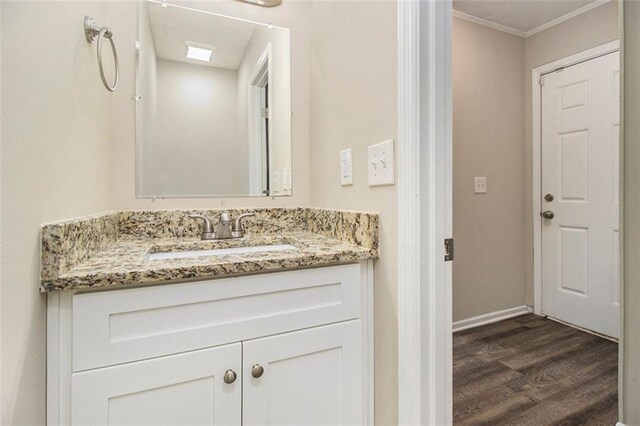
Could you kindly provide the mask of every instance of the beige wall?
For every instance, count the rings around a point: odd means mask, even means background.
[[[523,305],[525,292],[525,229],[524,224],[525,206],[523,194],[524,178],[524,39],[454,17],[453,24],[453,231],[456,244],[456,259],[453,265],[453,319],[456,321],[487,313]],[[486,176],[488,194],[474,194],[474,176]]]
[[[94,46],[87,43],[82,30],[82,19],[88,13],[104,26],[112,23],[112,3],[44,2],[2,2],[2,115],[1,172],[2,188],[1,227],[2,237],[1,280],[2,354],[1,423],[9,425],[43,425],[45,420],[45,297],[39,293],[39,230],[42,223],[109,210],[109,148],[112,140],[111,121],[111,95],[104,89],[98,75]]]
[[[307,168],[309,160],[309,124],[308,107],[309,103],[308,60],[308,13],[310,2],[285,1],[282,5],[275,8],[266,8],[231,0],[216,1],[180,0],[171,3],[264,23],[290,28],[291,45],[292,129],[293,197],[216,198],[150,199],[137,199],[135,192],[135,122],[133,97],[134,93],[134,71],[135,3],[130,1],[115,1],[113,7],[113,28],[116,35],[120,54],[121,77],[119,90],[113,95],[113,133],[111,179],[112,183],[111,204],[112,209],[151,209],[196,207],[258,207],[305,206],[309,204],[309,174]]]
[[[623,98],[624,172],[624,209],[623,213],[624,275],[623,305],[624,319],[624,329],[622,350],[623,370],[621,385],[622,405],[622,423],[631,426],[640,425],[640,359],[640,336],[637,331],[640,323],[640,241],[638,237],[640,233],[640,121],[638,117],[640,113],[640,43],[640,2],[632,1],[623,3],[623,20],[624,34],[623,57]]]
[[[532,80],[531,73],[532,69],[539,66],[611,41],[619,38],[618,29],[618,13],[617,2],[614,0],[530,37],[525,40],[525,87],[526,92],[525,103],[525,194],[526,221],[525,226],[527,270],[526,275],[526,303],[533,305],[533,249],[532,230],[533,224],[532,201],[532,163],[531,86]]]
[[[311,205],[323,207],[375,211],[381,214],[381,245],[380,258],[375,265],[375,406],[376,424],[387,425],[397,424],[397,259],[396,186],[369,187],[367,181],[367,146],[389,139],[395,139],[397,135],[397,4],[392,1],[345,2],[318,1],[311,3],[310,40],[310,88]],[[339,151],[352,147],[354,179],[354,186],[341,187],[339,176]]]

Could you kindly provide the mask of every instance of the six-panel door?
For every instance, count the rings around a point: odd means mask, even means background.
[[[77,373],[72,375],[72,425],[241,425],[242,381],[242,347],[240,342],[228,345]],[[237,377],[232,383],[225,383],[224,376],[229,369],[236,373]]]
[[[346,322],[257,339],[243,342],[243,425],[336,425],[363,424],[363,402],[361,320]]]
[[[544,76],[541,107],[542,161],[541,178],[543,211],[548,212],[542,220],[542,313],[609,336],[617,337],[619,320],[618,268],[619,250],[619,54],[615,52],[571,66]]]

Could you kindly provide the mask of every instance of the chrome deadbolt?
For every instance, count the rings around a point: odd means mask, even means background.
[[[551,194],[549,193],[544,196],[544,200],[548,202],[552,202],[554,200],[554,196]]]
[[[234,383],[237,377],[237,374],[232,370],[230,369],[226,371],[223,377],[223,379],[226,384],[230,384]]]
[[[263,374],[264,373],[264,369],[261,365],[257,364],[254,364],[251,369],[251,373],[252,377],[256,378],[260,378]]]
[[[551,211],[545,211],[541,213],[541,216],[545,219],[553,219],[554,217],[554,213]]]

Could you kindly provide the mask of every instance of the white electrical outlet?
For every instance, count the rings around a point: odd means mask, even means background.
[[[349,148],[340,152],[340,181],[343,186],[349,185],[353,185],[353,177],[352,156],[352,152],[351,148]]]
[[[474,185],[475,193],[478,194],[483,194],[487,193],[487,184],[486,177],[475,177],[474,180]]]
[[[389,140],[381,143],[369,146],[368,151],[368,178],[369,186],[390,185],[395,183],[395,169],[394,140]]]

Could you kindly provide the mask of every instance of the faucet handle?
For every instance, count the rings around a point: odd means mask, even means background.
[[[250,217],[255,216],[255,213],[246,213],[240,215],[236,218],[232,227],[232,232],[234,236],[234,237],[239,238],[237,237],[242,237],[244,233],[242,225],[242,219],[246,217]]]
[[[204,223],[202,234],[202,239],[209,239],[212,234],[213,234],[213,227],[210,220],[205,216],[197,214],[189,214],[188,217],[192,219],[199,219],[203,220],[203,225]]]

